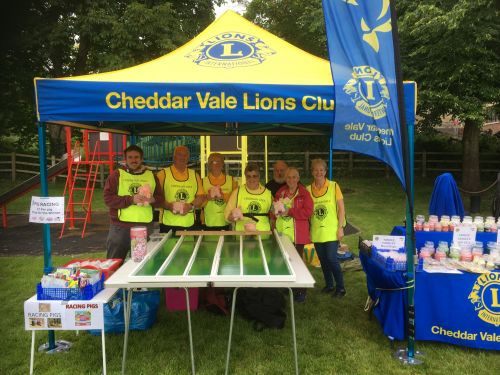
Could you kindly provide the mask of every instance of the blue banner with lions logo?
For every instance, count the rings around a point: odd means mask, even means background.
[[[395,62],[392,34],[390,0],[323,0],[323,6],[331,67],[335,85],[335,114],[332,145],[333,149],[353,151],[371,156],[384,162],[393,168],[401,182],[405,187],[404,167],[399,116]]]
[[[461,275],[449,274],[434,274],[423,272],[417,273],[415,303],[416,315],[416,340],[425,340],[445,342],[452,344],[476,348],[495,350],[500,350],[500,272],[491,272],[482,274],[466,273]]]

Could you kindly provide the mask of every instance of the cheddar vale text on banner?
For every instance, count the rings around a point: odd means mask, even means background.
[[[404,166],[398,103],[395,58],[392,35],[390,0],[323,0],[323,6],[332,74],[335,83],[334,88],[336,107],[333,134],[333,149],[353,151],[371,156],[384,162],[393,168],[401,183],[405,186]]]
[[[94,121],[97,113],[101,121],[163,121],[222,122],[231,121],[244,122],[250,119],[255,122],[309,123],[330,124],[335,105],[331,86],[277,85],[198,83],[168,83],[108,82],[94,82],[67,80],[42,80],[37,80],[38,90],[37,98],[41,121]],[[60,92],[66,92],[65,98],[59,98]]]

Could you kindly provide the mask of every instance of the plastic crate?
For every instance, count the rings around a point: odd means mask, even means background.
[[[114,263],[111,267],[107,268],[99,268],[89,265],[87,265],[81,268],[88,269],[93,269],[101,271],[103,274],[106,281],[121,265],[123,261],[122,259],[118,258],[113,258]],[[109,260],[111,259],[101,258],[94,258],[90,259],[75,259],[63,265],[63,267],[69,267],[78,262],[80,263],[86,261],[104,261]]]
[[[43,288],[40,282],[37,285],[37,300],[90,300],[102,290],[104,289],[104,275],[101,275],[101,279],[96,283],[92,285],[88,285],[82,288]]]
[[[186,303],[186,299],[185,290],[182,288],[165,288],[165,297],[166,306],[167,310],[172,311],[185,311],[187,308]],[[190,306],[190,310],[198,310],[198,304],[199,288],[188,288],[189,302]]]

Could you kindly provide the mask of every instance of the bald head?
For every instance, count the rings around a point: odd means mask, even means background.
[[[276,182],[281,184],[285,182],[285,174],[288,167],[288,165],[282,160],[278,160],[274,163],[273,168],[273,178]]]

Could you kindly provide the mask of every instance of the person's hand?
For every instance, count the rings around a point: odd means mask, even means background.
[[[274,214],[277,216],[283,215],[283,214],[286,210],[285,211],[285,207],[282,201],[281,200],[273,202]]]
[[[241,210],[241,208],[237,207],[231,211],[230,217],[231,221],[235,221],[242,220],[243,218],[243,214]]]
[[[343,227],[339,227],[337,231],[337,238],[339,241],[343,239],[344,235],[344,231]]]
[[[183,216],[184,216],[188,213],[193,209],[193,205],[191,204],[182,202],[183,204],[182,211],[179,213]]]
[[[221,198],[222,196],[222,192],[220,186],[216,185],[217,186],[212,186],[209,190],[208,195],[210,199],[214,199]]]
[[[137,194],[133,196],[133,203],[136,205],[140,206],[149,204],[149,199],[141,195]]]
[[[182,216],[184,209],[184,203],[182,202],[173,202],[172,205],[172,212],[175,214],[181,214]]]

